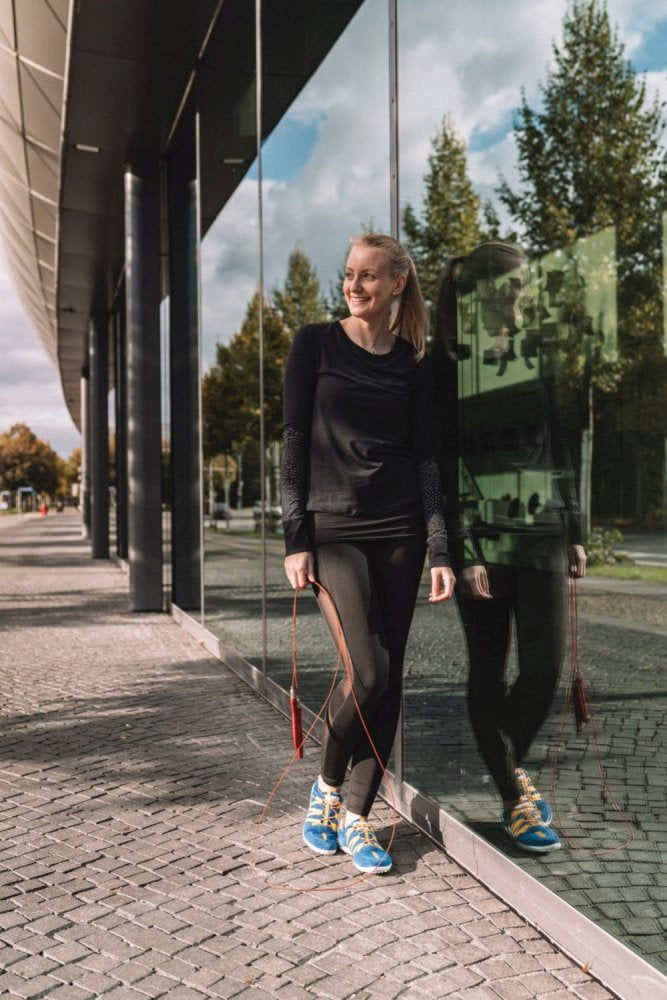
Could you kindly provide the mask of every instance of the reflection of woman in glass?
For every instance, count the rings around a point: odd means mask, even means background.
[[[321,774],[314,783],[303,835],[306,844],[318,854],[334,854],[340,846],[361,871],[388,871],[392,860],[379,844],[367,819],[383,776],[375,751],[385,765],[394,740],[400,706],[404,651],[428,543],[432,578],[431,601],[449,599],[453,589],[432,439],[432,378],[429,358],[423,357],[427,314],[412,261],[398,241],[375,233],[352,239],[342,288],[351,315],[342,321],[304,326],[295,336],[285,369],[284,402],[285,421],[282,496],[286,548],[285,573],[296,590],[320,580],[331,594],[340,618],[354,671],[353,689],[346,678],[337,686],[328,709],[322,751]],[[346,817],[339,823],[341,792],[348,764],[351,768]],[[368,727],[373,745],[367,738],[355,704],[355,696]],[[326,620],[328,607],[319,599]]]
[[[519,355],[515,348],[525,321],[527,263],[520,249],[503,243],[488,243],[450,261],[440,290],[433,359],[436,376],[436,419],[444,433],[441,466],[448,507],[451,511],[452,559],[458,579],[456,594],[469,654],[468,704],[473,729],[485,762],[503,800],[502,826],[519,847],[539,853],[557,849],[561,842],[550,826],[552,811],[522,766],[553,701],[564,651],[567,574],[583,576],[586,555],[580,541],[575,491],[554,392],[554,346],[537,328],[523,338]],[[516,633],[518,676],[509,687],[505,678],[512,622]]]

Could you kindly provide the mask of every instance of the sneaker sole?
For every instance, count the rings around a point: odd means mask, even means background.
[[[313,845],[307,840],[305,836],[302,831],[302,838],[304,843],[312,852],[320,855],[331,856],[335,855],[338,851],[338,847],[331,849],[325,849],[317,847]]]
[[[527,845],[520,842],[508,831],[504,830],[507,836],[516,847],[521,850],[527,851],[531,853],[547,853],[561,848],[561,843],[559,840],[557,843],[540,847]]]
[[[364,867],[359,863],[356,860],[350,849],[344,846],[339,844],[341,850],[346,854],[351,857],[354,865],[360,873],[371,873],[384,874],[390,871],[393,863],[391,861],[387,862],[380,862],[376,865],[368,867]]]

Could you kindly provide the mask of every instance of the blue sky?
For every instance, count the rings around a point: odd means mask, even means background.
[[[389,227],[386,0],[367,0],[345,33],[263,147],[266,287],[282,282],[289,253],[298,241],[315,263],[324,290],[336,278],[349,236],[370,220],[378,229]],[[493,0],[472,0],[467,4],[445,4],[440,0],[399,0],[400,150],[402,201],[419,208],[430,141],[446,113],[467,143],[470,175],[482,195],[492,195],[500,173],[513,183],[516,179],[516,151],[511,132],[513,112],[520,102],[522,87],[534,107],[547,72],[553,40],[558,40],[567,0],[513,0],[511,22],[505,5]],[[0,375],[0,432],[20,419],[65,456],[80,441],[63,403],[58,374],[27,323],[0,258],[0,343],[3,359]],[[203,338],[205,367],[212,360],[216,340],[226,340],[238,329],[255,287],[257,266],[256,191],[252,171],[243,181],[208,235],[203,247]],[[667,98],[667,0],[608,0],[608,9],[634,66],[646,71],[649,96],[658,90]]]
[[[279,128],[275,130],[264,142],[262,148],[262,166],[264,178],[275,181],[291,181],[308,161],[317,142],[318,134],[317,122],[302,123],[288,116]],[[257,166],[255,162],[246,176],[250,180],[257,180]]]

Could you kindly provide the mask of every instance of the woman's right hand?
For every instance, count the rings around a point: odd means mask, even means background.
[[[475,599],[491,599],[492,595],[490,591],[488,577],[485,566],[481,564],[474,564],[463,569],[460,578],[462,587],[465,594]]]
[[[305,589],[309,583],[315,583],[316,579],[314,569],[314,560],[311,552],[304,551],[291,554],[285,557],[284,564],[285,572],[292,588],[296,590]]]

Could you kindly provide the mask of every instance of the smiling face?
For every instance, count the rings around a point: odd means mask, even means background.
[[[350,315],[365,322],[370,322],[382,317],[388,317],[391,304],[394,297],[402,292],[405,286],[406,276],[402,275],[395,277],[391,275],[389,261],[386,254],[378,249],[358,245],[352,247],[347,260],[343,284],[343,291],[348,307]]]

